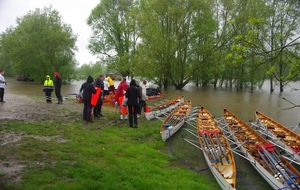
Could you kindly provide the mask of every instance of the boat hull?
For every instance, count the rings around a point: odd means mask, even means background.
[[[219,172],[213,165],[208,157],[204,151],[203,150],[203,154],[205,158],[207,164],[211,172],[215,178],[217,182],[221,188],[223,190],[234,190],[236,189],[232,187],[224,178]]]
[[[166,141],[173,135],[184,125],[185,121],[184,119],[181,121],[176,125],[171,128],[166,129],[160,132],[161,136],[163,141]]]
[[[265,169],[260,163],[256,161],[252,155],[250,155],[244,147],[240,147],[240,149],[243,153],[249,160],[249,161],[251,164],[256,170],[267,182],[274,190],[283,189],[289,189],[282,183],[281,183]],[[241,143],[240,141],[239,143]]]
[[[175,104],[163,109],[159,110],[152,111],[150,112],[146,112],[145,115],[146,119],[149,120],[155,119],[155,118],[173,110],[178,107],[178,106],[184,102],[184,98],[181,99]]]
[[[299,136],[295,133],[291,131],[286,127],[272,119],[266,116],[261,113],[257,112],[256,115],[256,119],[261,125],[263,129],[260,128],[258,131],[264,136],[268,136],[273,143],[279,146],[283,150],[292,156],[292,157],[295,161],[300,162],[300,154],[296,152],[289,146],[274,134],[273,131],[268,129],[264,123],[263,120],[267,120],[271,122],[269,123],[272,123],[274,127],[278,127],[279,129],[286,130],[289,132],[287,133],[292,133],[294,137],[299,139]],[[261,130],[263,131],[260,131]]]

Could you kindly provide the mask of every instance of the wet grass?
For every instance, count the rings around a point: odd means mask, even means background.
[[[24,122],[12,121],[1,123],[0,132],[14,133],[19,134],[27,134],[19,141],[5,146],[0,149],[0,158],[7,161],[12,160],[26,162],[27,166],[22,173],[22,179],[20,183],[16,184],[8,181],[5,185],[5,189],[26,189],[24,190],[40,189],[117,189],[219,189],[218,184],[210,179],[207,175],[196,173],[177,164],[175,166],[171,163],[175,160],[166,152],[162,151],[166,145],[160,138],[159,129],[161,122],[157,121],[142,121],[138,129],[134,129],[127,127],[127,123],[116,123],[116,116],[113,112],[108,111],[105,118],[96,121],[85,129],[81,122],[69,122],[61,123],[57,121],[25,123]],[[45,141],[31,138],[35,136],[59,136],[65,140],[63,143],[52,140]]]

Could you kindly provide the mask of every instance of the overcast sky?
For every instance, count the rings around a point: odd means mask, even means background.
[[[25,15],[29,10],[33,10],[37,8],[41,8],[52,5],[53,8],[59,11],[64,23],[70,24],[72,28],[74,33],[77,34],[77,44],[78,50],[76,53],[76,58],[79,64],[87,63],[96,61],[96,57],[92,55],[87,48],[89,39],[91,35],[91,30],[86,23],[86,21],[91,11],[101,0],[0,0],[0,33],[6,30],[9,26],[16,26],[16,18]]]

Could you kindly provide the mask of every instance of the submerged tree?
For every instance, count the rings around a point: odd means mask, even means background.
[[[90,41],[90,50],[105,60],[109,67],[120,72],[124,75],[136,75],[154,80],[166,88],[173,86],[177,89],[182,89],[188,82],[193,82],[198,86],[223,86],[240,90],[246,88],[254,89],[261,86],[266,79],[270,79],[271,92],[274,90],[273,83],[278,80],[281,92],[286,83],[299,77],[299,44],[300,36],[296,33],[299,31],[300,3],[296,0],[249,0],[245,1],[233,0],[136,0],[129,1],[124,0],[104,0],[92,11],[88,22],[94,33]]]
[[[14,28],[10,28],[1,36],[1,43],[2,49],[6,54],[13,65],[16,74],[25,75],[29,76],[37,81],[42,81],[46,74],[50,74],[54,71],[59,71],[63,75],[64,79],[68,79],[72,74],[75,64],[74,55],[76,38],[73,34],[70,26],[62,22],[59,13],[51,8],[38,9],[31,11],[17,20],[17,26]]]
[[[182,89],[188,82],[192,81],[193,75],[196,73],[195,68],[200,68],[194,65],[203,63],[201,58],[196,54],[200,54],[194,50],[202,51],[201,48],[205,46],[208,40],[208,36],[212,33],[210,29],[204,30],[196,26],[205,26],[209,27],[213,21],[209,1],[185,0],[177,0],[161,1],[156,0],[152,1],[142,1],[140,20],[139,21],[141,27],[142,46],[146,51],[144,56],[151,61],[161,84],[166,88],[171,84],[177,89]]]

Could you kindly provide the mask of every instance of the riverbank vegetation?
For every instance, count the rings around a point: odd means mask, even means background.
[[[88,128],[84,128],[80,122],[75,122],[72,120],[61,123],[54,119],[46,122],[28,122],[12,121],[8,122],[2,121],[0,130],[1,142],[0,156],[1,160],[0,165],[7,173],[0,174],[0,185],[1,189],[21,189],[25,190],[38,189],[220,189],[214,179],[205,174],[196,173],[177,164],[175,160],[169,155],[165,149],[165,143],[161,140],[159,132],[160,121],[143,121],[137,130],[127,127],[127,123],[114,123],[115,117],[115,113],[107,110],[104,113],[106,117],[96,121],[88,126]]]
[[[221,86],[239,89],[248,88],[252,90],[262,85],[265,79],[270,79],[270,92],[274,90],[273,81],[277,81],[282,92],[285,84],[292,80],[299,79],[299,39],[300,3],[296,0],[287,1],[277,0],[251,0],[247,1],[225,0],[202,1],[194,0],[167,0],[124,1],[104,0],[92,11],[88,22],[94,32],[90,47],[94,53],[104,55],[104,59],[111,61],[111,66],[125,74],[144,76],[154,79],[162,86],[166,88],[173,85],[177,89],[182,89],[188,82],[193,82],[198,86]]]
[[[58,71],[64,76],[64,80],[71,79],[75,68],[75,62],[74,53],[76,49],[75,44],[76,40],[76,36],[74,35],[70,26],[62,22],[61,17],[57,11],[50,8],[38,9],[29,12],[22,17],[17,19],[17,26],[9,28],[0,36],[0,67],[5,70],[8,75],[12,75],[14,74],[23,77],[28,77],[37,81],[43,81],[46,75]]]
[[[131,1],[123,0],[102,0],[92,11],[87,21],[93,32],[90,42],[89,48],[91,52],[99,57],[102,65],[108,66],[108,70],[119,71],[122,75],[139,76],[156,81],[161,87],[168,88],[173,86],[177,89],[181,89],[187,84],[192,82],[197,86],[209,86],[241,89],[248,88],[252,90],[261,87],[265,80],[270,80],[270,92],[274,92],[274,85],[278,84],[280,93],[284,90],[284,86],[289,82],[299,79],[300,71],[300,37],[299,33],[300,9],[300,2],[296,0],[249,0],[245,1],[231,0],[142,0]],[[4,43],[10,35],[10,30],[1,35],[0,48],[0,62],[7,64],[11,63],[13,68],[19,65],[48,63],[49,67],[43,66],[44,72],[38,71],[40,75],[53,70],[56,63],[71,65],[74,46],[70,28],[67,26],[66,40],[58,40],[60,45],[66,49],[58,48],[56,52],[49,53],[49,49],[56,40],[42,41],[47,44],[46,49],[34,46],[38,51],[32,51],[21,49],[8,54],[9,50]],[[29,31],[27,36],[33,39],[44,39],[38,33],[45,30]],[[32,61],[27,57],[43,57],[42,61]],[[19,22],[17,27],[13,30],[17,31],[22,28],[23,22]],[[61,39],[54,35],[50,35],[48,39]],[[30,56],[23,58],[25,51]],[[27,47],[27,40],[24,45],[20,47]],[[23,57],[18,60],[14,57]],[[41,25],[33,25],[37,28]],[[12,69],[9,66],[4,68]],[[72,72],[71,68],[67,70]],[[50,18],[47,14],[46,18]],[[28,17],[24,17],[21,21]]]

